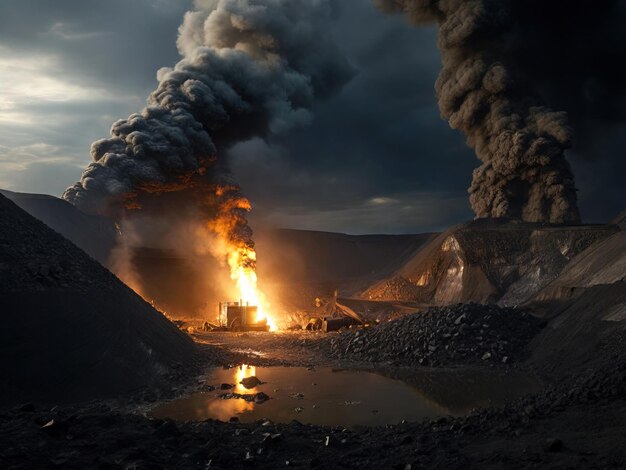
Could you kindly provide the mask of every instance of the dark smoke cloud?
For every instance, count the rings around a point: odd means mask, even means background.
[[[91,149],[93,161],[84,171],[81,181],[66,190],[63,197],[84,210],[110,213],[143,205],[147,195],[186,191],[203,194],[205,185],[216,202],[230,194],[240,195],[229,180],[227,164],[217,158],[230,146],[239,141],[281,133],[310,121],[313,102],[338,90],[351,76],[352,70],[338,48],[321,28],[332,9],[328,1],[290,0],[270,0],[262,2],[251,0],[202,0],[197,2],[197,10],[187,13],[179,34],[178,47],[184,58],[173,68],[161,69],[158,74],[159,86],[151,95],[143,111],[113,124],[110,138],[95,142]],[[208,204],[205,198],[199,206]],[[239,212],[241,204],[234,204]]]
[[[601,0],[594,2],[578,2],[530,0],[512,3],[512,14],[517,25],[515,33],[511,35],[509,42],[510,55],[518,70],[516,74],[526,87],[531,87],[553,108],[566,110],[574,131],[573,148],[580,157],[592,160],[598,158],[598,148],[616,127],[626,125],[626,2],[619,0]]]
[[[442,53],[442,67],[436,86],[442,116],[455,128],[463,131],[483,164],[476,170],[469,190],[472,207],[477,217],[510,216],[526,220],[557,223],[577,222],[579,218],[573,175],[563,152],[572,145],[572,124],[579,136],[578,151],[584,153],[597,134],[598,128],[605,128],[624,120],[624,55],[626,42],[624,32],[624,5],[617,1],[590,2],[487,0],[377,0],[378,7],[388,12],[405,12],[415,24],[436,22],[439,26],[439,46]]]

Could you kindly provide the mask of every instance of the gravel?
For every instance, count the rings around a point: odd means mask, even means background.
[[[432,308],[425,312],[412,314],[374,327],[348,331],[327,339],[331,356],[340,359],[386,363],[390,365],[415,366],[415,365],[438,366],[479,363],[506,363],[515,362],[525,358],[527,354],[526,344],[541,330],[543,324],[540,320],[518,309],[476,304],[459,304],[453,306]]]

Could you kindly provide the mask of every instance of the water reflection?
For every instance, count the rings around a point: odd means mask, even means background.
[[[242,399],[215,399],[214,393],[207,402],[206,415],[215,419],[226,421],[232,417],[240,415],[253,410],[255,403],[246,401]],[[251,377],[256,375],[256,367],[244,364],[240,366],[226,371],[230,374],[230,379],[223,382],[236,385],[233,389],[221,392],[226,393],[232,392],[241,394],[250,393],[256,393],[256,387],[249,389],[245,388],[241,383],[244,378]],[[198,413],[202,415],[205,413]]]
[[[439,371],[435,373],[410,371],[410,377],[376,373],[371,371],[338,370],[327,368],[313,370],[286,367],[258,368],[245,365],[231,369],[215,369],[207,376],[206,381],[218,387],[214,392],[197,394],[158,406],[150,414],[155,417],[188,420],[218,419],[226,421],[235,416],[245,423],[267,418],[277,422],[289,422],[294,419],[306,423],[326,425],[376,425],[397,423],[403,420],[416,421],[440,416],[465,414],[473,407],[488,404],[497,404],[537,389],[537,383],[527,377],[497,374],[481,375]],[[267,393],[271,398],[268,402],[258,404],[241,399],[223,399],[218,396],[230,392],[244,394]],[[265,382],[247,390],[240,382],[253,375]],[[235,384],[231,390],[218,390],[221,383]],[[479,382],[480,386],[471,385]]]
[[[240,366],[232,369],[231,369],[234,373],[234,379],[235,387],[234,391],[237,393],[254,393],[256,388],[256,387],[248,389],[241,384],[241,381],[246,378],[256,376],[256,367],[244,364]]]

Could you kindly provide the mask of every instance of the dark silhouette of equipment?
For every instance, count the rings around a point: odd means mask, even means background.
[[[220,326],[232,331],[269,331],[269,327],[265,318],[259,321],[257,319],[258,307],[249,305],[241,300],[237,302],[219,302],[219,316]]]

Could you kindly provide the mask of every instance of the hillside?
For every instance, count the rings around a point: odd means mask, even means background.
[[[550,320],[546,329],[534,342],[534,359],[541,364],[550,364],[552,370],[569,370],[573,367],[583,364],[589,366],[598,360],[602,360],[623,349],[623,342],[626,336],[626,233],[622,230],[586,249],[572,260],[558,277],[541,290],[529,303],[538,315]]]
[[[517,305],[529,298],[544,286],[557,277],[570,260],[595,242],[610,236],[619,230],[616,225],[606,225],[554,226],[498,220],[479,220],[452,228],[435,238],[416,252],[392,275],[374,284],[362,293],[362,298],[374,300],[402,300],[443,305],[461,302],[499,303],[503,305]]]
[[[193,359],[195,348],[191,340],[102,266],[60,235],[0,195],[0,348],[0,397],[7,402],[35,399],[42,401],[74,401],[87,398],[116,396],[153,384]]]

